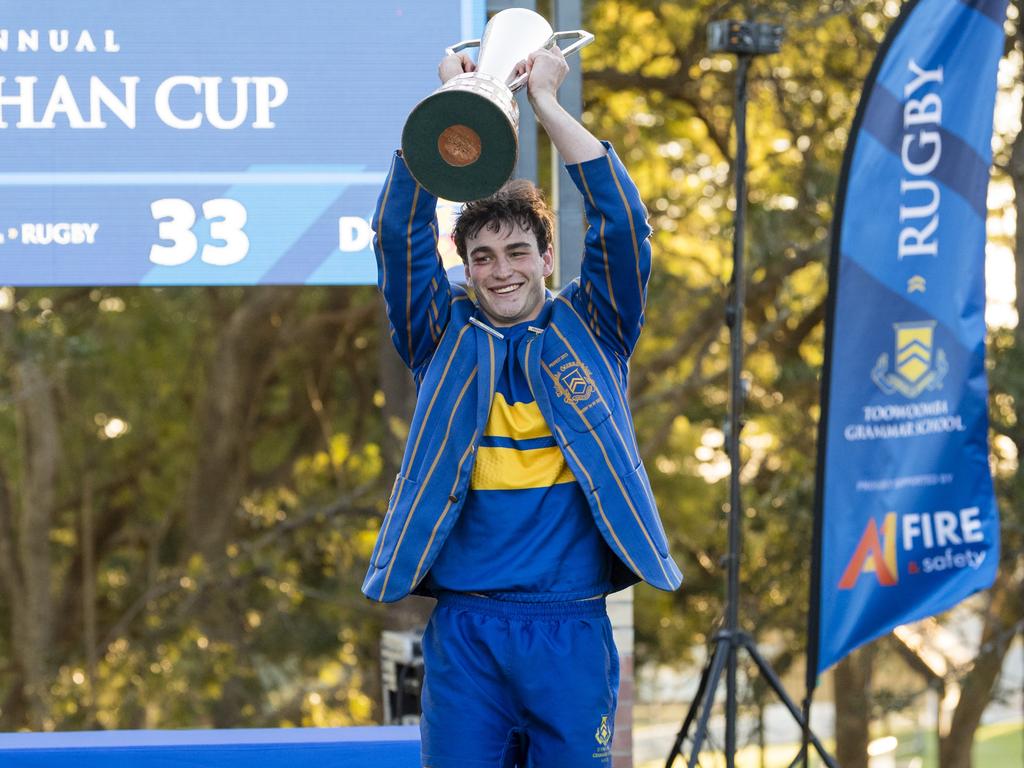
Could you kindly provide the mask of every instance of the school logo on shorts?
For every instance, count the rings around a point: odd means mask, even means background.
[[[607,747],[611,741],[612,735],[612,731],[608,723],[608,716],[604,714],[601,718],[601,722],[595,734],[595,739],[601,747]]]
[[[611,765],[611,750],[610,745],[612,738],[612,725],[608,723],[610,715],[602,715],[600,723],[595,732],[595,739],[598,745],[592,756],[595,760],[600,760],[606,765]]]
[[[589,399],[594,392],[595,388],[590,371],[585,365],[577,361],[568,361],[560,366],[555,387],[557,394],[564,399],[567,404],[578,404]]]

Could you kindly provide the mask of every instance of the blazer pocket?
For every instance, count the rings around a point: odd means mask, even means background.
[[[404,523],[405,513],[399,510],[407,509],[407,500],[415,497],[418,486],[417,482],[399,473],[395,480],[380,534],[383,538],[377,557],[373,564],[375,568],[380,569],[386,567],[394,554]]]
[[[541,366],[545,373],[546,390],[552,407],[560,422],[578,432],[591,431],[609,417],[611,412],[605,394],[598,385],[600,378],[593,375],[590,365],[564,355],[551,362],[541,360]]]
[[[560,423],[568,426],[578,432],[588,432],[593,430],[608,419],[611,413],[608,403],[600,392],[594,388],[585,399],[575,399],[567,395],[564,390],[560,393],[552,392],[551,397],[552,406],[559,419]]]

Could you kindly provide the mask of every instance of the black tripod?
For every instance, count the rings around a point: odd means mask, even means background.
[[[781,26],[733,21],[721,21],[710,24],[708,32],[709,51],[735,53],[738,58],[736,85],[735,119],[737,143],[735,167],[736,210],[733,243],[733,269],[725,322],[730,329],[730,400],[727,448],[731,462],[725,627],[714,635],[714,648],[702,671],[697,693],[688,711],[666,762],[666,768],[671,768],[695,720],[698,724],[693,736],[688,768],[697,766],[701,747],[708,733],[708,725],[722,673],[726,672],[725,753],[727,768],[734,768],[736,751],[737,687],[737,662],[740,649],[745,649],[771,687],[780,698],[829,768],[837,768],[834,761],[808,727],[804,716],[786,692],[778,677],[760,653],[752,638],[739,628],[739,566],[741,550],[740,437],[744,391],[741,376],[743,357],[742,329],[745,292],[743,269],[747,154],[746,135],[747,75],[751,59],[758,54],[778,52],[783,32]]]

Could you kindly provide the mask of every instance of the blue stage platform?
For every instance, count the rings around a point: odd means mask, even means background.
[[[375,727],[156,731],[124,731],[0,734],[0,767],[5,768],[290,768],[303,765],[314,765],[322,768],[417,768],[419,764],[419,732],[416,726],[383,726]]]

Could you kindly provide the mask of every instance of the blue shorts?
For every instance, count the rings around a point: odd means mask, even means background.
[[[603,768],[612,766],[611,747],[619,678],[619,664],[604,599],[550,603],[510,602],[458,593],[443,593],[430,619],[423,638],[425,674],[422,696],[423,712],[421,723],[423,768]]]

